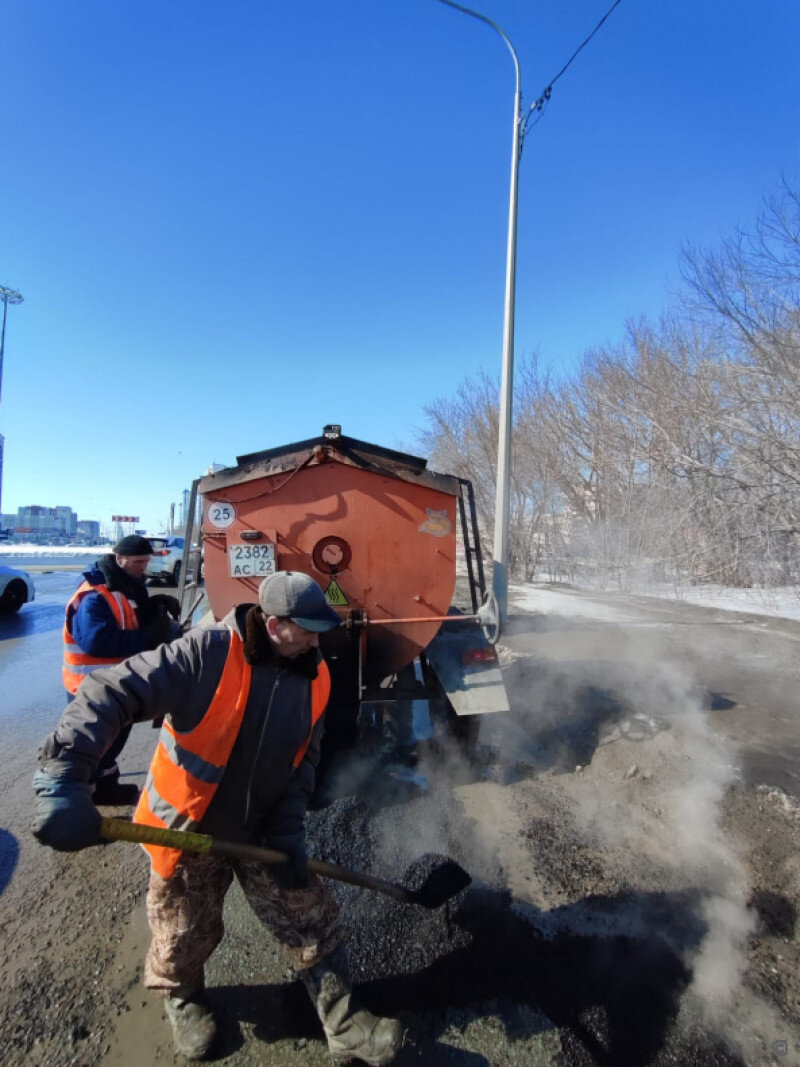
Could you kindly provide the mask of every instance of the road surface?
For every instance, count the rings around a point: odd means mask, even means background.
[[[798,672],[800,624],[644,599],[597,595],[547,587],[531,602],[523,590],[512,590],[512,616],[501,651],[514,713],[483,723],[477,765],[467,766],[445,748],[429,745],[412,780],[396,771],[394,794],[367,807],[346,798],[310,819],[312,844],[340,850],[333,858],[399,880],[412,857],[431,850],[451,854],[469,869],[476,881],[458,905],[433,915],[405,907],[400,916],[374,894],[347,890],[341,896],[354,927],[351,954],[364,999],[377,1010],[397,1012],[409,1026],[411,1041],[396,1063],[504,1067],[538,1064],[800,1064],[798,912],[800,908]],[[147,936],[143,905],[147,869],[138,847],[113,843],[67,857],[44,850],[28,835],[36,747],[64,706],[60,678],[60,626],[75,574],[37,574],[37,600],[12,619],[0,620],[0,745],[4,788],[0,808],[0,1060],[5,1064],[114,1064],[136,1067],[178,1063],[159,1006],[139,984]],[[208,966],[208,983],[223,1024],[217,1062],[228,1064],[322,1065],[328,1062],[318,1025],[284,961],[256,924],[235,887],[226,904],[227,938]],[[141,784],[157,735],[137,726],[121,760],[125,775]]]

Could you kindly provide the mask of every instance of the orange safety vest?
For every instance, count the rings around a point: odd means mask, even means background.
[[[112,591],[105,585],[92,585],[84,581],[67,604],[62,636],[63,640],[63,653],[62,680],[65,688],[72,694],[76,693],[84,677],[98,668],[122,662],[125,657],[96,657],[83,652],[71,633],[70,625],[80,603],[87,594],[96,593],[104,598],[113,614],[119,628],[123,630],[135,630],[139,628],[138,619],[134,605],[121,593]]]
[[[252,669],[245,659],[243,642],[235,630],[231,630],[230,646],[219,684],[205,715],[194,729],[179,734],[165,719],[146,782],[133,817],[134,822],[151,826],[190,831],[196,831],[218,787],[240,729],[249,696]],[[331,688],[329,671],[323,659],[319,664],[317,676],[311,683],[311,731],[294,756],[293,765],[297,769],[305,756],[315,726],[325,711]],[[150,855],[153,869],[163,878],[168,879],[173,875],[181,854],[180,850],[161,846],[143,845]]]

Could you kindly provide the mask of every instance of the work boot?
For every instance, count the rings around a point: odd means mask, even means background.
[[[195,991],[177,991],[165,1000],[165,1014],[172,1027],[175,1047],[179,1053],[189,1059],[205,1059],[216,1036],[217,1030],[215,1021],[203,990]]]
[[[373,1067],[383,1067],[391,1063],[403,1045],[405,1037],[404,1029],[397,1020],[373,1015],[356,1003],[352,993],[352,987],[344,951],[340,948],[319,964],[301,972],[301,976],[324,1028],[331,1057],[336,1062],[344,1063],[353,1060],[359,1060]]]
[[[132,806],[138,802],[140,790],[135,784],[124,784],[120,782],[119,773],[99,777],[96,782],[92,801],[97,805],[122,806]]]

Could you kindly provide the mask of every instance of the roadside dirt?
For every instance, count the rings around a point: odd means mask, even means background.
[[[683,669],[654,635],[646,701],[631,688],[632,660],[616,651],[617,664],[577,626],[569,625],[556,653],[545,633],[510,637],[502,658],[514,709],[511,717],[485,722],[474,764],[447,746],[425,745],[415,772],[396,767],[374,779],[366,800],[346,796],[309,817],[309,838],[315,854],[397,880],[407,879],[410,863],[425,852],[451,855],[472,873],[473,885],[437,913],[398,905],[371,892],[336,887],[351,926],[350,957],[362,998],[375,1011],[400,1014],[411,1036],[396,1064],[520,1067],[534,1065],[751,1065],[800,1063],[800,803],[776,786],[743,780],[730,745],[714,730],[695,670]],[[178,1064],[159,1005],[140,985],[147,936],[143,905],[147,868],[140,848],[115,842],[72,856],[58,856],[22,840],[21,806],[11,831],[0,837],[0,849],[19,849],[17,868],[2,897],[0,1063],[57,1067],[103,1064],[143,1067]],[[233,887],[226,906],[227,937],[208,965],[208,984],[222,1023],[217,1063],[285,1067],[330,1063],[306,994]],[[140,728],[125,751],[125,768],[140,782],[155,735]]]

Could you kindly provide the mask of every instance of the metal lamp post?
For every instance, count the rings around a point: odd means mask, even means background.
[[[509,541],[509,510],[513,408],[513,383],[516,253],[519,162],[525,130],[521,117],[522,99],[520,67],[516,52],[508,36],[499,25],[489,18],[452,0],[438,1],[486,23],[500,35],[510,51],[514,64],[516,84],[515,88],[508,223],[502,368],[498,441],[498,454],[492,587],[496,596],[502,620],[507,617]]]
[[[0,333],[0,396],[2,391],[3,356],[7,313],[8,304],[17,305],[23,302],[23,298],[20,293],[4,286],[0,286],[0,296],[3,302],[3,310],[2,329]]]
[[[3,355],[7,313],[8,304],[16,305],[23,302],[23,298],[19,292],[0,285],[0,296],[3,302],[3,310],[2,327],[0,331],[0,395],[2,390]],[[0,504],[2,501],[2,439],[0,436]]]

